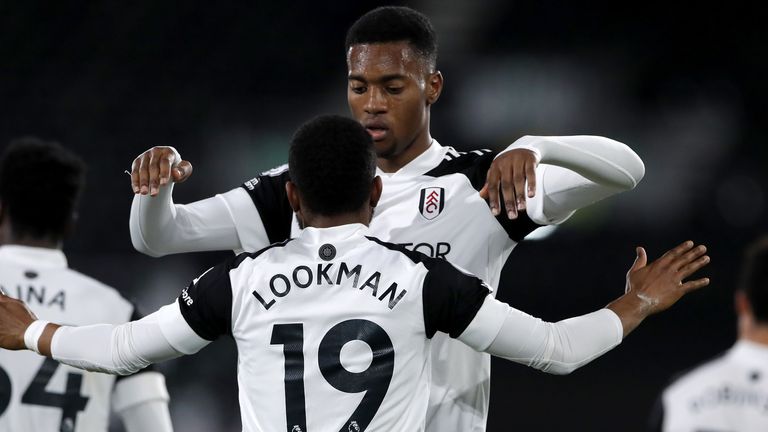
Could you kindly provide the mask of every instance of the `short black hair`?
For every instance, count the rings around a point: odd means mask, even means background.
[[[336,115],[327,115],[314,118],[301,126],[293,137],[289,153],[289,172],[291,180],[297,187],[307,207],[314,213],[329,216],[359,210],[369,198],[376,167],[376,156],[372,138],[361,124],[354,120]]]
[[[387,6],[377,8],[361,16],[349,29],[347,33],[345,48],[347,53],[351,46],[360,44],[400,42],[404,41],[410,44],[415,51],[424,58],[432,69],[436,68],[438,52],[437,36],[428,17],[417,11],[407,7]]]
[[[56,142],[49,142],[33,137],[24,137],[12,141],[0,157],[0,204],[6,217],[10,217],[14,235],[36,238],[63,238],[73,218],[77,202],[84,184],[85,165],[79,157]]]
[[[768,235],[752,244],[747,250],[742,271],[740,289],[745,292],[753,311],[755,318],[758,322],[768,324]]]

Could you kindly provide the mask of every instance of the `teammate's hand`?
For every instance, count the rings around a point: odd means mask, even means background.
[[[517,219],[518,212],[526,209],[526,195],[530,198],[535,197],[536,185],[535,170],[538,164],[537,156],[534,152],[526,149],[515,149],[506,152],[497,157],[492,163],[488,171],[485,184],[480,193],[481,198],[488,200],[492,214],[496,217],[500,212],[499,188],[503,197],[508,219]]]
[[[24,334],[28,326],[38,318],[28,308],[24,303],[16,299],[9,297],[0,291],[0,348],[11,350],[19,350],[26,349],[24,341]]]
[[[647,304],[649,315],[660,312],[668,308],[689,292],[709,284],[709,278],[702,278],[690,281],[683,281],[710,262],[709,256],[705,255],[707,249],[704,245],[694,246],[693,241],[687,241],[668,251],[660,258],[650,264],[646,264],[647,258],[645,251],[642,247],[637,247],[637,258],[627,274],[626,293],[638,297]]]
[[[172,181],[178,183],[185,181],[192,174],[193,168],[190,162],[185,160],[181,160],[176,151],[172,147],[164,146],[156,146],[146,151],[137,157],[132,163],[131,178],[132,191],[136,194],[155,196],[158,192],[160,187],[165,185]]]
[[[706,254],[706,247],[702,245],[697,246],[691,241],[687,241],[667,252],[660,258],[648,265],[646,251],[641,247],[636,248],[637,258],[627,274],[625,294],[607,306],[617,314],[622,322],[625,336],[635,328],[648,316],[662,311],[668,308],[678,301],[683,295],[709,284],[709,278],[702,278],[686,281],[687,278],[710,262],[710,258]]]

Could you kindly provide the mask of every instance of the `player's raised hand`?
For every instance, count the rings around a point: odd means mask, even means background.
[[[485,184],[480,193],[481,198],[488,200],[492,214],[496,217],[501,211],[499,190],[504,203],[508,218],[513,219],[517,218],[518,212],[526,208],[526,196],[531,198],[535,196],[536,186],[535,170],[539,162],[535,152],[525,149],[514,149],[501,154],[492,163],[488,171]]]
[[[9,297],[0,290],[0,348],[11,350],[17,350],[26,349],[24,341],[24,334],[28,326],[38,318],[28,308],[24,303],[16,299]]]
[[[710,257],[706,254],[707,248],[702,245],[695,246],[692,241],[687,241],[664,253],[662,257],[648,264],[645,250],[641,247],[636,248],[637,256],[634,263],[627,274],[626,281],[625,295],[608,305],[621,318],[625,335],[635,328],[645,317],[665,310],[678,301],[683,295],[709,284],[709,278],[702,278],[691,280],[687,279],[710,262]]]
[[[192,174],[193,168],[190,162],[181,159],[180,155],[173,147],[167,146],[156,146],[144,152],[135,159],[132,164],[131,175],[131,183],[134,194],[156,196],[160,187],[165,185],[172,181],[176,183],[180,183],[186,180]]]

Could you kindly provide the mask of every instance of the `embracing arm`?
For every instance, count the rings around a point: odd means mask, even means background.
[[[154,257],[175,253],[216,250],[239,250],[243,248],[241,236],[246,236],[249,246],[257,249],[269,244],[259,213],[245,190],[237,188],[223,194],[185,205],[173,204],[172,197],[174,183],[185,181],[191,175],[192,165],[183,159],[173,147],[154,147],[136,158],[132,167],[131,180],[134,194],[129,223],[132,243],[136,250]]]
[[[633,189],[644,176],[645,168],[639,156],[626,145],[606,137],[581,135],[583,136],[523,136],[498,155],[490,167],[484,196],[488,196],[493,211],[499,208],[499,186],[511,218],[517,217],[517,210],[527,209],[528,215],[533,221],[542,224],[559,223],[566,219],[576,210],[620,192]]]
[[[648,316],[666,310],[687,293],[707,285],[710,281],[705,278],[684,282],[692,274],[710,262],[704,246],[694,247],[693,242],[684,242],[649,265],[643,248],[638,248],[636,261],[628,272],[625,294],[609,304],[606,308],[589,314],[553,323],[548,323],[517,310],[488,295],[473,319],[458,338],[473,348],[550,373],[567,374],[582,366],[616,346]]]
[[[168,360],[187,354],[194,354],[211,342],[200,337],[191,329],[182,316],[177,301],[139,320],[118,325],[102,324],[74,327],[60,326],[42,321],[34,321],[24,332],[24,343],[26,347],[65,364],[85,370],[120,375],[127,375],[135,373],[152,363]]]

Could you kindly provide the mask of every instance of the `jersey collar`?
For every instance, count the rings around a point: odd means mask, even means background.
[[[422,175],[439,165],[445,157],[447,148],[440,145],[438,141],[433,139],[429,147],[420,155],[394,173],[385,173],[377,167],[376,174],[384,178],[388,178],[413,177]]]
[[[368,227],[359,223],[355,223],[325,228],[306,227],[297,237],[303,242],[314,243],[320,243],[339,242],[351,239],[359,238],[365,236],[368,232]]]
[[[0,247],[0,261],[11,262],[36,268],[44,267],[47,268],[67,268],[67,260],[64,254],[61,250],[55,249],[25,246],[19,245],[4,245]]]
[[[768,346],[750,341],[746,340],[739,340],[733,347],[730,352],[729,355],[738,360],[742,360],[751,363],[757,363],[763,365],[768,365]]]

